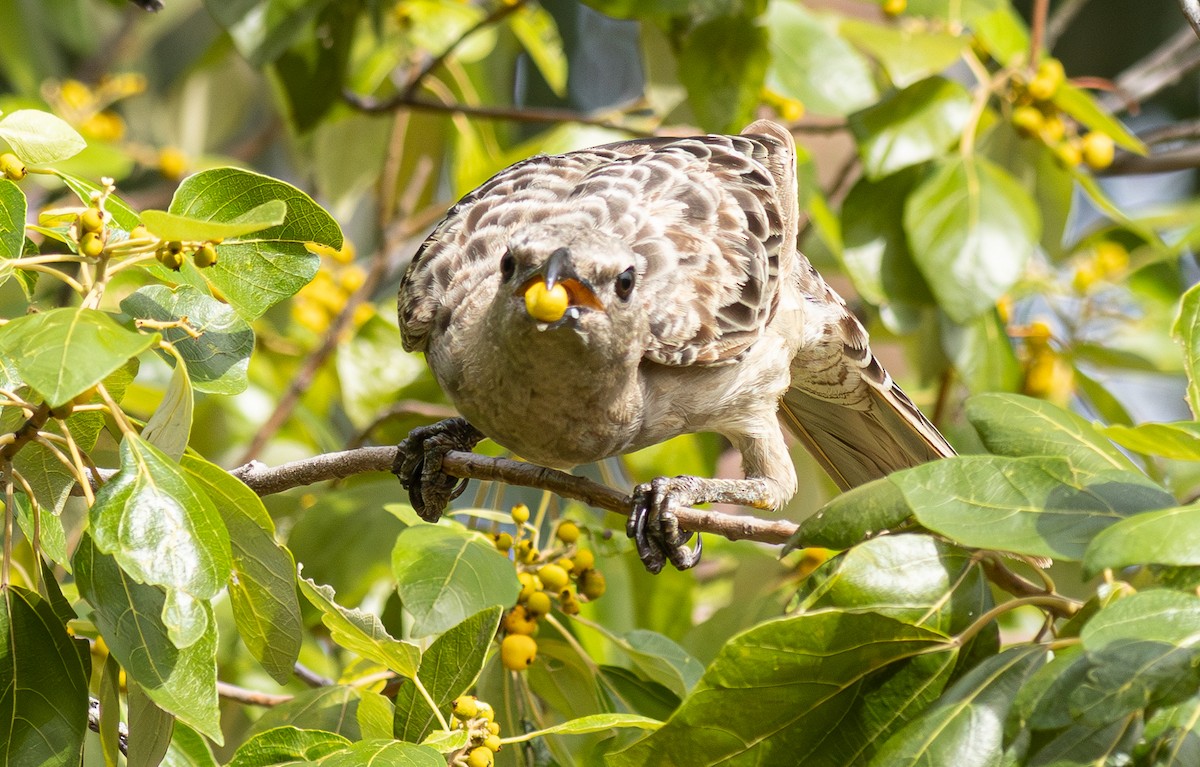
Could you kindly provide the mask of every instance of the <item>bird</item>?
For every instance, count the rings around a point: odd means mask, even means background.
[[[897,385],[872,352],[866,328],[799,250],[795,147],[792,135],[777,123],[759,119],[739,133],[633,139],[561,154],[533,156],[504,169],[456,203],[416,251],[402,278],[397,301],[403,348],[424,353],[435,378],[461,416],[415,429],[400,443],[394,468],[420,517],[434,522],[466,483],[441,472],[441,461],[450,450],[470,450],[486,437],[534,464],[565,469],[634,451],[686,433],[716,432],[741,454],[744,479],[661,476],[635,486],[626,530],[646,568],[656,574],[668,562],[682,571],[699,561],[703,542],[680,528],[676,513],[681,507],[717,502],[776,511],[795,494],[799,483],[784,432],[801,442],[843,491],[907,467],[955,454],[954,449]]]

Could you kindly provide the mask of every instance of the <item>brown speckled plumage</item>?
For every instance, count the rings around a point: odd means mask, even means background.
[[[795,246],[798,215],[792,137],[776,125],[760,120],[740,135],[628,141],[560,155],[529,158],[501,172],[455,205],[418,251],[404,277],[399,294],[400,325],[406,349],[424,351],[438,380],[473,427],[528,459],[556,467],[601,459],[696,430],[721,432],[741,451],[747,480],[661,479],[638,488],[630,530],[647,565],[656,570],[666,557],[680,567],[694,562],[673,522],[672,508],[707,501],[727,501],[775,509],[794,493],[797,479],[782,437],[781,422],[802,441],[843,489],[954,451],[897,387],[870,351],[866,331]],[[557,323],[537,322],[525,312],[520,288],[543,273],[556,251],[603,308],[579,308]],[[636,274],[630,295],[615,293],[615,280],[626,269]],[[444,504],[445,498],[435,494],[413,503]]]

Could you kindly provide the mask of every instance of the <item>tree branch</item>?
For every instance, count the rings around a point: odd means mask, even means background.
[[[1183,14],[1191,26],[1195,34],[1200,38],[1200,0],[1179,0],[1179,4]]]
[[[1134,111],[1138,104],[1177,82],[1186,74],[1200,67],[1200,47],[1196,43],[1196,34],[1189,29],[1182,29],[1176,34],[1115,78],[1115,91],[1101,96],[1100,100],[1103,107],[1112,112],[1125,108]]]
[[[583,477],[514,460],[456,451],[448,454],[443,462],[443,470],[449,475],[462,478],[501,482],[551,491],[560,496],[620,514],[629,515],[631,503],[630,497],[616,490]],[[339,479],[366,472],[390,472],[398,448],[377,446],[326,454],[270,468],[258,462],[251,462],[231,472],[259,495],[267,495],[332,479]],[[784,544],[797,529],[796,524],[787,520],[772,520],[687,508],[683,508],[677,514],[680,526],[687,531],[714,533],[732,540],[751,540],[772,544]]]

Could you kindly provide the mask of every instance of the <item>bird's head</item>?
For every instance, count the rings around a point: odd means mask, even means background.
[[[618,344],[627,349],[641,328],[642,305],[638,300],[639,259],[623,240],[600,230],[576,226],[541,224],[520,228],[510,238],[496,265],[501,285],[499,295],[508,321],[536,332],[559,335],[559,331],[570,331],[588,346]]]

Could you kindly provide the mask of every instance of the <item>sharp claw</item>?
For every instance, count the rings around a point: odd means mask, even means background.
[[[685,546],[694,534],[679,530],[678,522],[673,510],[675,503],[687,501],[677,497],[671,480],[660,476],[650,483],[638,486],[633,495],[631,513],[626,525],[626,533],[635,543],[638,554],[648,571],[652,573],[658,573],[668,560],[679,570],[691,568],[699,561],[702,550],[702,543],[698,535],[693,548]]]
[[[697,533],[695,545],[690,549],[681,545],[669,550],[670,561],[677,569],[682,570],[689,569],[694,566],[700,561],[702,553],[702,537]]]
[[[469,482],[468,478],[463,478],[457,484],[451,493],[448,500],[452,501],[460,496],[466,489]]]

